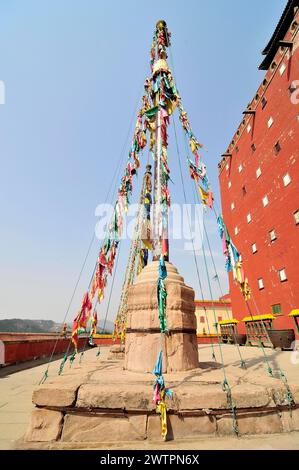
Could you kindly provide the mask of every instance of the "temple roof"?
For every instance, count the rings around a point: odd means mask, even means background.
[[[269,42],[265,48],[261,53],[266,56],[258,68],[261,70],[267,70],[269,67],[276,53],[279,46],[279,41],[283,39],[294,17],[294,9],[299,6],[299,0],[288,0],[287,4],[277,25],[271,38]]]

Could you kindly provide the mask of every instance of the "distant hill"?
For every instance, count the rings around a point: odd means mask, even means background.
[[[41,320],[19,319],[4,319],[0,321],[0,332],[29,333],[51,333],[60,332],[62,328],[62,323],[57,323],[51,320]],[[107,320],[105,326],[105,332],[109,333],[113,331],[114,327],[113,322]],[[98,332],[100,332],[104,325],[103,326],[104,321],[100,320],[98,324]],[[68,330],[71,330],[72,324],[68,322]]]
[[[61,324],[56,323],[51,320],[40,320],[18,319],[5,319],[0,321],[0,332],[13,332],[20,333],[24,332],[31,333],[52,333],[61,331]]]

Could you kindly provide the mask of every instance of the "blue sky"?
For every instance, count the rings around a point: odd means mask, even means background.
[[[0,105],[0,212],[1,220],[0,243],[0,317],[42,318],[62,321],[96,224],[95,207],[106,200],[108,190],[116,170],[124,168],[133,128],[130,124],[137,103],[141,96],[144,79],[149,75],[149,51],[156,22],[160,17],[166,20],[172,35],[172,52],[177,84],[194,132],[209,150],[204,155],[213,189],[219,205],[217,164],[241,119],[243,110],[254,94],[264,74],[257,69],[261,59],[261,51],[268,41],[285,6],[286,0],[254,0],[250,2],[235,0],[146,1],[56,0],[0,0],[0,79],[5,83],[6,105]],[[173,243],[171,259],[200,298],[193,256],[184,252],[180,243]],[[215,219],[207,215],[207,226],[223,290],[228,290]],[[72,319],[88,284],[99,246],[98,240],[93,245],[68,318]],[[173,137],[170,131],[169,162],[174,183],[170,188],[173,202],[183,202],[183,198]],[[125,242],[121,248],[114,291],[107,318],[114,320],[126,261],[128,247]],[[193,203],[191,183],[186,170],[183,142],[179,131],[185,183],[188,196]],[[202,276],[205,298],[209,297],[201,255],[198,260]],[[98,311],[101,318],[107,314],[107,298]],[[135,186],[135,197],[138,197],[141,172]],[[220,294],[214,281],[213,295],[216,299]],[[108,202],[114,201],[110,191]]]

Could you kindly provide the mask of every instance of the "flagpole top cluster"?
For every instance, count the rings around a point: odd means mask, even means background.
[[[167,29],[167,25],[165,20],[160,19],[160,20],[157,21],[156,25],[156,29],[159,30],[163,30]]]

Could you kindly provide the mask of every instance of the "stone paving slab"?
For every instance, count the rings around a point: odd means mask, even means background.
[[[198,435],[195,439],[180,439],[173,441],[161,442],[161,439],[130,442],[131,441],[96,443],[98,442],[74,442],[34,443],[23,443],[21,447],[25,450],[37,449],[50,450],[58,449],[63,450],[105,450],[109,449],[114,450],[165,450],[169,451],[174,450],[252,450],[299,450],[299,432],[293,432],[282,434],[271,434],[247,435],[240,437],[229,436],[221,437],[214,436],[214,437]],[[0,441],[0,450],[1,448],[1,439]]]

